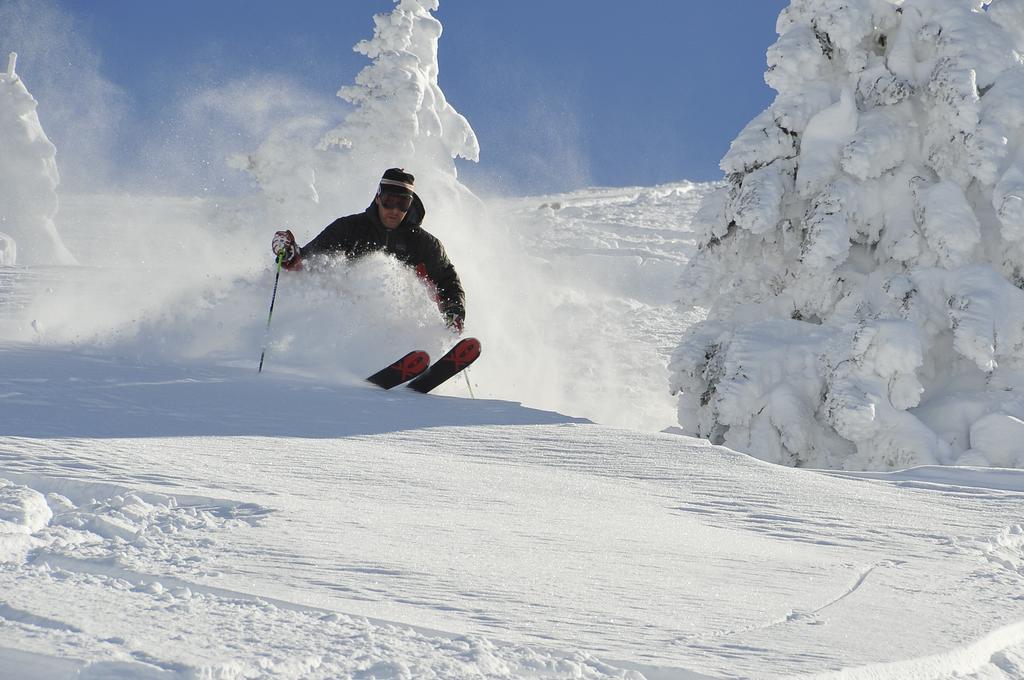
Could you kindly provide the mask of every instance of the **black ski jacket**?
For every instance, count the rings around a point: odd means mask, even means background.
[[[433,286],[439,308],[450,319],[456,316],[461,322],[465,317],[464,292],[457,274],[439,240],[420,226],[425,216],[425,208],[418,196],[414,194],[413,203],[401,224],[394,229],[389,229],[380,221],[376,204],[372,203],[364,212],[342,217],[334,221],[299,251],[302,259],[318,255],[343,255],[348,258],[357,258],[372,252],[386,252],[414,269],[420,277]]]

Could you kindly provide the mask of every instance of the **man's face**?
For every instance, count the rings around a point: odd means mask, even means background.
[[[397,228],[403,221],[411,203],[411,196],[406,196],[387,193],[379,193],[375,199],[378,210],[379,218],[386,228],[391,229]]]

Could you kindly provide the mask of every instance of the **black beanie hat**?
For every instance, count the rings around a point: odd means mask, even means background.
[[[380,193],[393,193],[409,195],[413,195],[414,191],[414,176],[400,168],[390,168],[385,171],[380,182]]]

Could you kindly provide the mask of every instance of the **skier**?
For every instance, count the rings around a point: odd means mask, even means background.
[[[338,218],[301,249],[290,230],[276,231],[272,241],[272,251],[281,259],[283,268],[294,271],[301,269],[304,260],[317,255],[327,256],[341,254],[348,258],[355,258],[377,251],[388,253],[415,270],[418,276],[426,282],[450,329],[462,333],[465,316],[464,292],[457,274],[438,239],[420,227],[425,216],[424,205],[414,190],[414,176],[400,168],[390,168],[384,172],[373,201],[364,212]]]

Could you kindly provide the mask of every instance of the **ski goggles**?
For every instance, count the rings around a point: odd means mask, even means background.
[[[396,209],[400,210],[404,212],[408,211],[412,204],[414,196],[406,194],[399,194],[387,192],[381,192],[379,195],[380,204],[383,208],[391,210]]]

